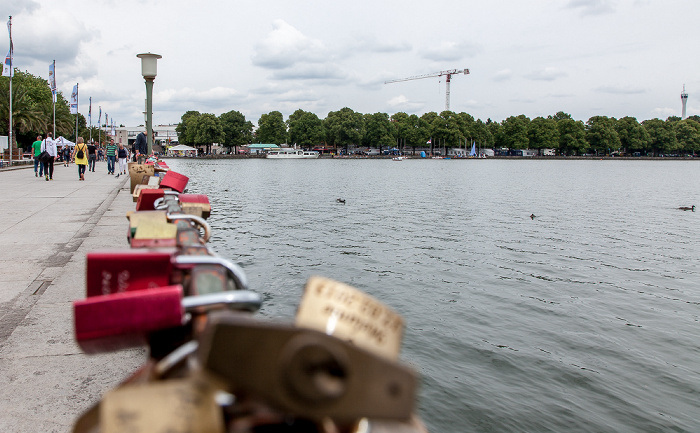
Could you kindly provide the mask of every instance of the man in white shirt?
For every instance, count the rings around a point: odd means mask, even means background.
[[[57,156],[57,148],[55,143],[52,137],[52,133],[48,131],[46,139],[42,141],[41,151],[47,151],[51,157],[47,161],[43,162],[43,168],[45,176],[46,181],[53,180],[54,164],[55,157]]]

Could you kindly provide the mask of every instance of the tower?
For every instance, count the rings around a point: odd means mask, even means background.
[[[688,95],[685,90],[685,84],[683,87],[683,92],[681,93],[682,109],[682,114],[681,118],[684,119],[686,118],[686,107],[688,96]]]

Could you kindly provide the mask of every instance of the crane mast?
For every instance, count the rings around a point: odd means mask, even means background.
[[[470,73],[468,69],[464,69],[454,69],[432,73],[414,76],[398,79],[385,81],[384,85],[385,84],[421,79],[425,78],[438,77],[446,76],[446,99],[445,110],[449,112],[450,106],[450,86],[452,75],[462,74],[466,75]]]

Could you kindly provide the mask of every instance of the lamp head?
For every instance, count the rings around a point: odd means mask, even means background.
[[[142,65],[142,74],[145,79],[154,79],[157,74],[157,60],[163,57],[157,54],[149,53],[143,53],[136,56],[141,59]]]

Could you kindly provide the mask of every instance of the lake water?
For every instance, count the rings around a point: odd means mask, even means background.
[[[691,161],[529,160],[288,160],[211,160],[169,159],[172,169],[190,176],[189,191],[208,194],[213,203],[211,248],[242,265],[253,289],[265,295],[262,316],[291,322],[308,276],[323,275],[356,286],[390,305],[407,320],[401,360],[417,369],[422,381],[418,411],[432,432],[615,431],[637,432],[700,431],[700,212],[683,212],[678,206],[700,205],[700,163]]]

